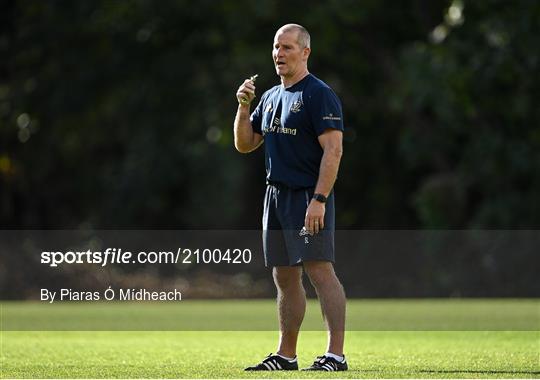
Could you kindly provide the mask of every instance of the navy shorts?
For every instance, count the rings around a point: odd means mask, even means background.
[[[300,189],[292,189],[282,185],[268,184],[265,195],[263,217],[263,248],[266,267],[283,266],[292,266],[301,265],[303,261],[317,260],[334,262],[334,240],[335,220],[334,197],[333,190],[327,198],[324,221],[324,229],[314,236],[306,234],[303,230],[306,211],[314,192],[314,188]]]

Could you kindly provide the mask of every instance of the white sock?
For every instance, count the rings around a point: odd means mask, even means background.
[[[295,362],[297,361],[297,357],[295,356],[294,358],[290,358],[279,354],[275,354],[278,356],[290,362]]]
[[[344,360],[344,356],[339,356],[335,354],[328,352],[327,351],[324,355],[324,356],[334,358],[332,359],[336,359],[339,362],[343,362]]]

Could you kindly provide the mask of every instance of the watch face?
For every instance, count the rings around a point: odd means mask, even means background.
[[[313,198],[320,202],[325,203],[327,199],[327,198],[321,194],[314,194]]]

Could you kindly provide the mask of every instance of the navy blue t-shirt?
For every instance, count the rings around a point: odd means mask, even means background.
[[[258,105],[251,115],[251,121],[254,132],[261,134],[264,138],[267,181],[274,183],[279,183],[295,189],[302,188],[314,187],[317,181],[323,152],[317,137],[329,128],[344,131],[341,102],[336,95],[328,85],[309,73],[305,78],[288,88],[278,85],[265,92],[262,96]]]

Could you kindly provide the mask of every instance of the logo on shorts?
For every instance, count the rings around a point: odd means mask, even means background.
[[[304,236],[304,242],[305,244],[309,244],[309,240],[308,236],[310,235],[305,226],[300,230],[299,235],[300,237]]]

